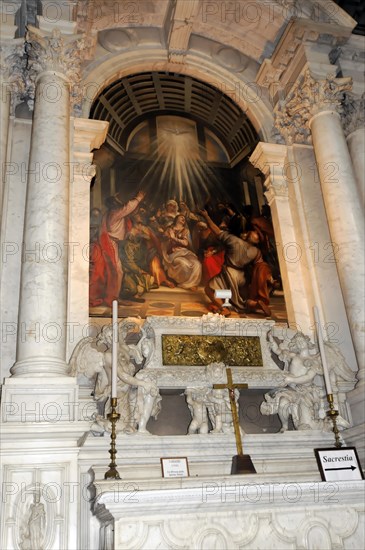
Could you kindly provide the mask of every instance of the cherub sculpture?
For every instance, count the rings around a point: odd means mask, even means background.
[[[133,346],[128,346],[125,341],[126,333],[126,321],[118,324],[119,338],[117,368],[117,394],[118,402],[117,409],[120,415],[116,430],[126,433],[147,433],[146,425],[150,416],[156,417],[159,412],[161,399],[158,388],[153,381],[135,376],[136,368],[131,359],[133,355]],[[105,325],[96,338],[86,337],[77,344],[70,361],[70,375],[83,374],[94,383],[94,398],[102,405],[103,413],[96,416],[96,421],[92,428],[93,431],[109,431],[110,427],[106,416],[110,410],[111,380],[111,374],[112,356],[111,352],[112,342],[112,325]]]
[[[201,434],[207,434],[209,430],[208,424],[207,401],[207,395],[210,391],[209,388],[187,388],[185,391],[186,399],[192,418],[188,428],[188,434],[200,433]]]
[[[226,365],[222,362],[213,362],[205,367],[205,374],[207,382],[207,387],[189,388],[185,390],[186,399],[191,415],[192,419],[188,429],[189,434],[199,433],[202,434],[207,434],[209,430],[209,420],[212,426],[210,433],[231,433],[234,431],[231,405],[228,391],[224,388],[220,389],[216,389],[211,386],[215,383],[225,382],[226,378]],[[239,392],[236,388],[235,393],[236,408],[238,412],[238,406]]]
[[[321,359],[316,347],[307,336],[300,332],[295,333],[288,343],[277,344],[271,331],[268,334],[269,348],[284,364],[284,375],[283,388],[277,389],[265,394],[265,400],[260,406],[261,413],[266,415],[278,414],[282,424],[281,432],[288,430],[288,422],[291,415],[296,430],[309,430],[314,429],[331,430],[331,423],[324,414],[326,395],[323,382],[323,371]],[[355,383],[355,377],[353,372],[347,365],[341,353],[333,345],[326,342],[326,355],[336,403],[338,407],[338,384],[342,381]],[[348,422],[338,415],[338,426],[344,428],[349,426]]]
[[[228,389],[212,389],[208,396],[208,412],[213,428],[210,433],[233,433],[234,431],[232,412]],[[239,398],[239,390],[235,389],[234,392],[237,411],[239,410],[238,400]]]

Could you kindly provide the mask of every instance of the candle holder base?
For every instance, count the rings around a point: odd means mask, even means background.
[[[111,398],[111,412],[106,416],[111,423],[111,443],[109,453],[111,457],[111,461],[109,465],[109,470],[104,474],[104,479],[121,479],[119,474],[116,468],[116,456],[117,452],[116,447],[116,424],[120,417],[120,415],[117,411],[117,398]]]

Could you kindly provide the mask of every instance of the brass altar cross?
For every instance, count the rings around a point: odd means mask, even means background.
[[[246,384],[234,384],[232,378],[232,372],[230,368],[226,369],[228,384],[213,384],[213,389],[229,389],[229,395],[233,421],[236,443],[237,451],[238,455],[243,455],[242,441],[241,436],[236,402],[234,389],[244,389],[249,386]]]

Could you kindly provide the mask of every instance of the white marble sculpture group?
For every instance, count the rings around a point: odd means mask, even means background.
[[[278,344],[271,333],[268,333],[268,344],[272,351],[284,365],[285,377],[283,383],[283,388],[275,389],[265,394],[265,400],[260,406],[261,413],[267,415],[278,414],[282,425],[281,432],[288,430],[289,419],[291,416],[295,430],[304,430],[319,429],[327,431],[331,429],[331,422],[325,414],[326,404],[326,393],[323,381],[323,369],[320,355],[315,345],[310,341],[309,337],[298,331],[287,343],[282,342]],[[339,389],[338,385],[341,380],[350,382],[354,381],[354,373],[346,364],[342,355],[333,345],[326,343],[326,355],[329,359],[330,378],[334,389],[335,405],[338,409],[338,397]],[[349,427],[349,423],[339,415],[337,422],[339,428],[343,429]]]
[[[299,332],[286,339],[279,339],[270,328],[265,334],[265,353],[282,362],[283,366],[277,367],[276,382],[264,396],[259,412],[264,415],[278,415],[282,425],[281,432],[288,430],[290,417],[295,430],[331,430],[331,424],[326,415],[326,393],[324,385],[321,358],[316,345],[311,342],[309,337]],[[117,426],[117,432],[148,434],[147,423],[151,417],[157,418],[161,408],[160,375],[166,367],[152,368],[156,344],[153,325],[140,319],[126,319],[118,323],[119,338],[118,357],[118,410],[120,417]],[[227,389],[213,389],[213,383],[226,381],[224,363],[213,363],[203,368],[203,375],[193,383],[194,375],[186,376],[186,369],[175,367],[175,384],[184,391],[191,418],[187,434],[233,433],[233,425],[231,408]],[[76,347],[70,362],[70,375],[85,375],[93,389],[93,396],[98,404],[98,412],[95,416],[91,429],[95,434],[111,430],[107,415],[110,410],[112,325],[105,325],[97,337],[83,338]],[[326,342],[326,351],[336,408],[340,409],[338,423],[339,429],[349,427],[349,422],[341,414],[341,406],[345,399],[346,392],[353,388],[355,381],[354,373],[347,365],[342,355],[334,345]],[[238,407],[239,391],[235,390],[236,403]]]

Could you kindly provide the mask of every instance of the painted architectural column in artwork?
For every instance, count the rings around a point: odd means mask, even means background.
[[[349,94],[347,95],[344,108],[343,121],[344,130],[347,137],[347,142],[352,162],[360,199],[363,208],[365,208],[365,121],[365,92],[362,97],[356,98]]]
[[[251,156],[249,161],[264,174],[265,178],[266,197],[270,206],[281,273],[289,325],[300,330],[308,331],[311,324],[310,312],[308,310],[308,301],[306,296],[305,281],[302,272],[302,267],[298,257],[298,241],[295,230],[295,222],[293,218],[292,197],[292,191],[289,187],[289,170],[287,170],[287,145],[266,143],[260,142]]]
[[[363,379],[364,373],[365,342],[364,337],[364,305],[365,300],[363,283],[364,277],[364,214],[360,199],[352,162],[340,118],[339,109],[344,93],[351,88],[351,78],[337,78],[333,75],[323,79],[314,79],[308,67],[302,74],[284,102],[280,103],[277,110],[277,126],[286,138],[295,141],[297,128],[312,138],[331,238],[337,247],[336,261],[338,273],[359,368],[359,378]]]
[[[13,376],[58,376],[67,374],[66,353],[67,321],[67,290],[69,242],[69,193],[70,171],[70,111],[71,99],[77,97],[77,83],[79,79],[79,63],[84,43],[70,38],[67,42],[56,29],[48,37],[36,29],[29,29],[27,37],[28,68],[30,80],[34,82],[34,110],[31,147],[28,170],[27,195],[24,230],[17,347],[17,360],[11,371]]]

